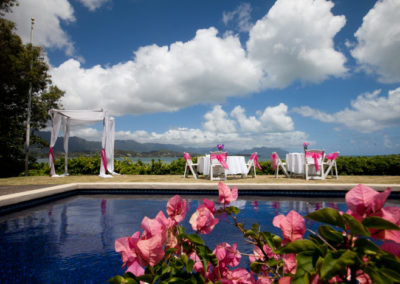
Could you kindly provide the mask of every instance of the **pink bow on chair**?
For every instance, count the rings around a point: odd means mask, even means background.
[[[211,153],[210,156],[211,161],[213,159],[217,159],[220,163],[225,169],[229,169],[229,168],[226,162],[226,154],[219,154]]]
[[[254,160],[254,163],[261,171],[262,169],[258,162],[258,157],[257,153],[253,153],[252,155],[251,153],[250,160]]]
[[[271,155],[272,168],[273,166],[274,171],[276,171],[277,165],[277,154],[273,153]]]
[[[326,158],[329,160],[336,160],[339,155],[339,153],[335,152],[334,153],[330,153],[326,155]]]
[[[187,162],[188,159],[191,160],[190,154],[186,152],[184,152],[184,158]]]
[[[314,159],[314,163],[316,171],[317,172],[319,171],[319,167],[318,160],[320,158],[322,158],[322,154],[320,153],[314,153],[306,152],[306,158],[311,157]]]

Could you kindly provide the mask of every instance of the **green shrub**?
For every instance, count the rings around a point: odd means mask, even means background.
[[[400,175],[400,154],[396,155],[376,156],[339,156],[337,160],[338,173],[341,175]],[[134,162],[130,159],[126,157],[121,160],[114,160],[114,164],[115,172],[122,174],[137,175],[183,175],[186,161],[182,158],[172,161],[170,164],[164,163],[159,159],[157,161],[153,159],[150,164],[144,163],[140,160]],[[101,157],[98,155],[89,157],[83,156],[70,159],[68,163],[68,170],[71,175],[99,175]],[[48,163],[32,163],[30,169],[30,175],[49,175]],[[273,175],[274,171],[270,161],[258,161],[262,169],[257,169],[257,175]],[[55,160],[55,167],[58,174],[64,173],[64,158],[60,158]],[[197,163],[197,157],[193,157],[193,162]]]

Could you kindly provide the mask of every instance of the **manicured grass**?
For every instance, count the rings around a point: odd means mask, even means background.
[[[44,185],[50,185],[74,183],[84,183],[88,182],[93,183],[97,182],[102,183],[115,183],[138,182],[148,182],[183,183],[216,183],[216,181],[211,181],[202,176],[196,180],[190,175],[189,178],[185,178],[181,175],[125,175],[115,176],[112,178],[102,178],[98,176],[90,175],[80,176],[70,176],[57,178],[53,178],[46,176],[18,177],[10,178],[0,178],[0,187],[5,186],[9,186]],[[301,183],[314,184],[318,183],[347,184],[400,184],[400,176],[339,176],[339,180],[329,177],[325,180],[307,180],[300,178],[288,178],[281,176],[277,179],[272,175],[257,175],[256,178],[249,177],[246,179],[241,179],[240,176],[228,178],[227,183]]]

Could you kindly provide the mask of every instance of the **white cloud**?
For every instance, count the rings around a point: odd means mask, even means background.
[[[242,106],[238,106],[229,114],[219,105],[215,106],[208,112],[204,114],[204,121],[202,128],[193,128],[177,127],[160,133],[143,130],[132,131],[116,131],[115,138],[119,140],[134,140],[141,143],[154,143],[173,144],[187,146],[195,145],[199,147],[209,147],[220,143],[224,143],[226,147],[233,149],[250,149],[254,147],[272,147],[293,148],[298,147],[300,141],[306,141],[308,137],[306,133],[292,129],[288,130],[287,126],[282,127],[280,132],[277,128],[265,127],[252,128],[251,123],[261,125],[263,114],[268,113],[274,117],[270,121],[282,119],[291,121],[291,118],[286,115],[287,108],[283,103],[275,107],[266,107],[264,111],[248,117],[245,114],[245,110]],[[71,127],[71,136],[77,136],[89,140],[101,140],[101,130],[93,128],[77,127]],[[116,124],[118,124],[118,118],[116,118]],[[235,126],[240,124],[240,128]]]
[[[324,122],[341,124],[350,129],[352,129],[362,133],[371,133],[386,128],[394,127],[400,125],[400,88],[389,91],[387,97],[379,96],[381,91],[377,90],[372,93],[360,94],[355,100],[351,102],[351,107],[333,114],[327,114],[321,111],[306,107],[295,108],[292,110],[306,117],[311,117]]]
[[[19,1],[19,6],[13,8],[13,12],[6,15],[6,18],[16,23],[17,33],[20,36],[24,43],[30,43],[31,22],[31,18],[35,19],[33,34],[33,44],[45,47],[46,48],[55,48],[65,50],[66,54],[73,55],[75,51],[74,45],[69,37],[61,27],[61,22],[67,23],[74,22],[75,20],[73,8],[67,0],[26,0],[22,1]]]
[[[138,114],[165,111],[174,111],[184,107],[201,103],[212,103],[224,101],[227,97],[244,95],[253,92],[258,91],[260,72],[247,58],[238,38],[234,36],[218,37],[215,27],[203,30],[198,30],[194,39],[187,42],[177,42],[167,46],[160,47],[156,45],[142,47],[135,54],[135,60],[108,67],[95,66],[88,69],[83,69],[76,60],[71,59],[51,70],[52,79],[57,86],[66,91],[62,104],[67,108],[95,108],[104,107],[114,115],[127,114]]]
[[[334,16],[330,11],[333,6],[333,2],[322,0],[277,0],[266,16],[258,21],[250,31],[247,47],[249,58],[258,63],[264,74],[264,86],[271,88],[283,88],[298,80],[305,82],[320,82],[331,76],[343,76],[347,71],[344,65],[346,60],[344,55],[334,49],[333,38],[345,24],[345,16]]]
[[[250,21],[251,17],[251,7],[249,3],[241,3],[235,10],[231,12],[223,12],[223,21],[225,25],[227,25],[231,22],[235,20],[237,21],[238,28],[240,32],[247,32],[251,29],[252,25]]]
[[[94,11],[102,6],[108,2],[111,2],[111,0],[77,0],[80,2],[91,11]]]
[[[375,5],[364,18],[362,26],[356,31],[355,36],[357,39],[357,45],[351,52],[352,56],[355,57],[364,70],[377,73],[381,82],[391,83],[400,82],[400,19],[399,15],[400,7],[400,1],[396,0],[386,0],[382,1],[377,1]]]

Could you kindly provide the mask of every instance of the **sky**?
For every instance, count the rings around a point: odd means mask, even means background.
[[[272,147],[301,153],[303,142],[310,142],[310,148],[323,149],[328,152],[339,151],[344,155],[383,155],[400,153],[400,0],[253,0],[249,1],[223,0],[19,0],[19,5],[6,17],[16,23],[16,32],[26,44],[30,41],[31,18],[35,19],[33,31],[33,44],[44,48],[53,84],[66,92],[62,101],[64,109],[104,109],[116,119],[116,139],[132,139],[142,143],[164,143],[191,146],[213,147],[222,142],[226,149],[250,149],[254,147]],[[90,140],[101,140],[101,124],[72,129],[71,134]]]

